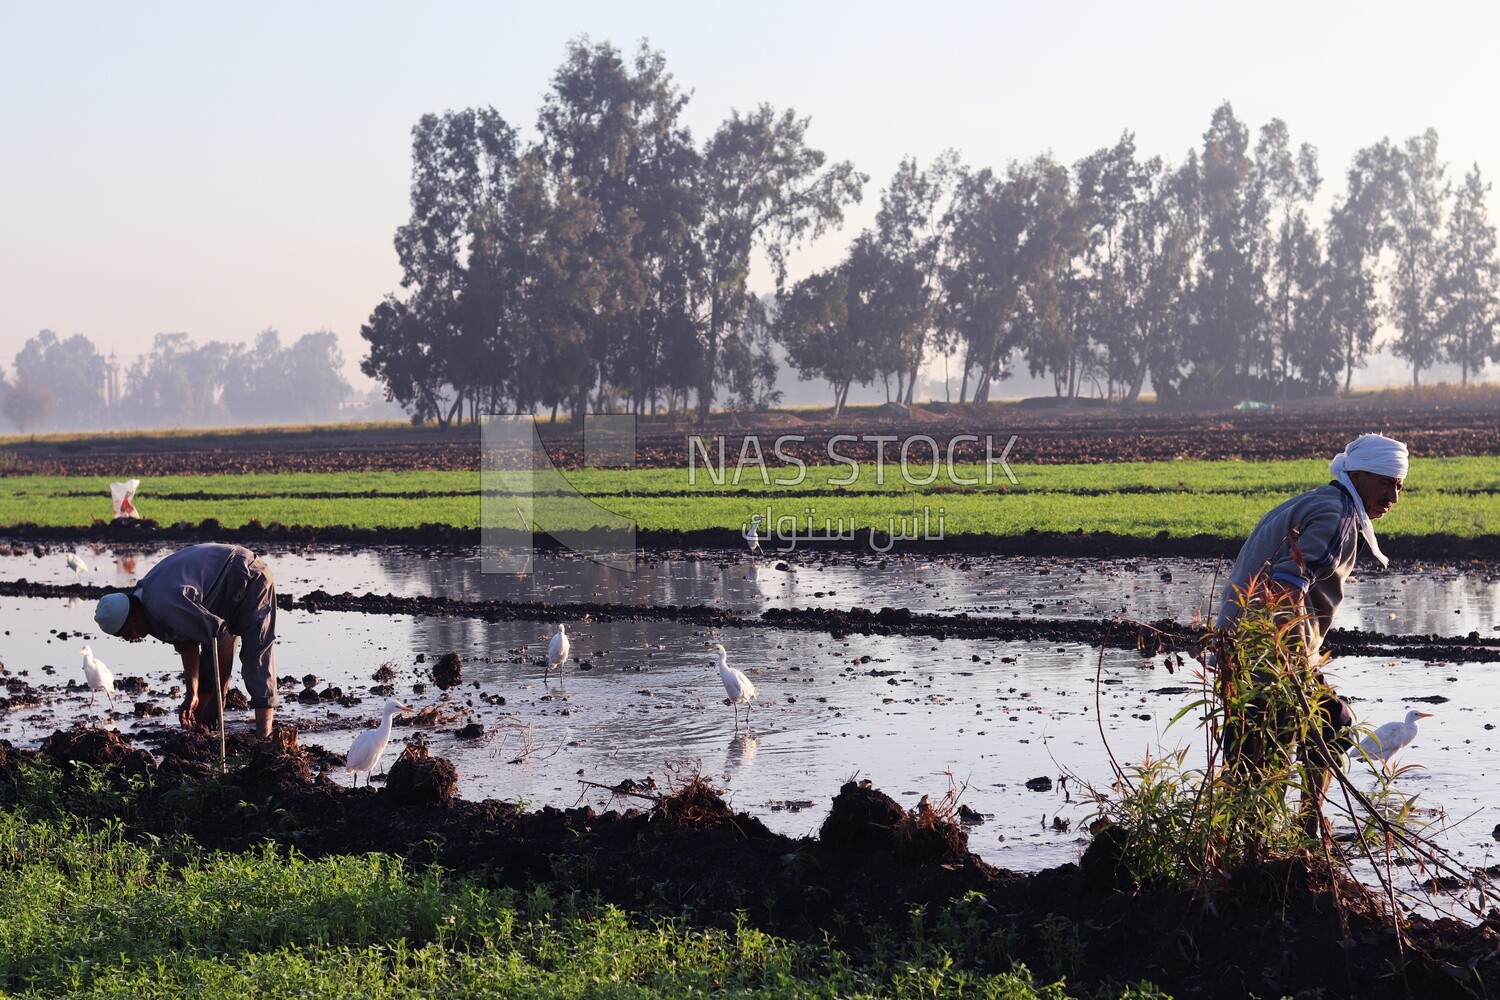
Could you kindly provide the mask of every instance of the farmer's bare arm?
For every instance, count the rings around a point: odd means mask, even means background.
[[[200,663],[199,649],[196,644],[190,645],[185,644],[177,648],[183,663],[184,699],[179,711],[179,721],[185,728],[195,728],[194,714],[197,708],[199,683]]]

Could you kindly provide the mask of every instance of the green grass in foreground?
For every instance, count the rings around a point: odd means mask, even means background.
[[[924,518],[928,530],[947,535],[1093,531],[1140,536],[1157,534],[1243,536],[1274,503],[1328,480],[1327,464],[1321,461],[1249,462],[1229,461],[1014,466],[1015,485],[995,466],[987,483],[983,466],[944,467],[932,485],[908,485],[896,467],[865,464],[852,484],[848,466],[810,467],[801,475],[793,468],[746,469],[737,484],[729,473],[719,485],[702,469],[567,472],[567,481],[610,513],[633,520],[643,529],[738,528],[760,511],[773,527],[784,517],[794,518],[799,530],[853,529],[901,529],[901,518]],[[215,519],[228,528],[253,520],[305,526],[410,527],[428,523],[475,529],[481,525],[481,490],[507,486],[507,475],[426,471],[161,477],[144,482],[137,499],[144,515],[164,524]],[[1500,532],[1500,458],[1415,459],[1401,505],[1380,524],[1380,533],[1394,536],[1448,535],[1474,537]],[[0,525],[84,526],[109,515],[108,482],[92,477],[16,477],[0,477]],[[496,524],[515,526],[514,503],[507,499],[495,503]]]
[[[1001,973],[982,971],[1010,965],[997,950],[1006,942],[974,917],[979,898],[923,920],[922,933],[890,938],[863,957],[777,938],[742,923],[732,930],[696,927],[678,918],[636,916],[554,885],[515,893],[379,854],[313,860],[269,846],[249,854],[203,853],[187,840],[128,839],[113,812],[134,807],[87,770],[74,773],[86,786],[62,802],[60,774],[29,764],[18,801],[0,809],[0,992],[15,997],[241,998],[246,996],[383,997],[453,996],[544,997],[764,996],[769,997],[916,997],[1065,998],[1063,984],[1041,985],[1020,965]],[[1150,986],[1126,987],[1118,997],[1164,997]]]

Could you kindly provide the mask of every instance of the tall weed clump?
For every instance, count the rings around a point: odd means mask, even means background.
[[[1232,869],[1267,856],[1304,850],[1317,842],[1317,806],[1325,775],[1337,766],[1321,722],[1333,695],[1301,644],[1303,616],[1289,597],[1256,580],[1238,594],[1240,617],[1232,628],[1207,632],[1198,677],[1200,696],[1174,714],[1168,728],[1188,718],[1197,724],[1202,758],[1191,746],[1128,765],[1111,758],[1116,780],[1112,792],[1094,792],[1100,814],[1092,826],[1117,853],[1116,877],[1137,886],[1177,885],[1209,888],[1222,883]]]

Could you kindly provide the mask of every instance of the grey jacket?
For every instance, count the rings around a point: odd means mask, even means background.
[[[146,613],[150,635],[177,646],[206,643],[224,633],[225,622],[244,595],[249,566],[256,556],[242,546],[214,543],[203,543],[186,547],[166,557],[143,577],[134,592]]]
[[[1310,657],[1318,652],[1342,600],[1345,584],[1356,563],[1360,537],[1355,500],[1340,483],[1334,482],[1291,498],[1265,514],[1241,549],[1223,592],[1217,628],[1232,628],[1239,615],[1236,590],[1242,591],[1256,574],[1302,590],[1308,615],[1303,644]],[[1293,527],[1299,529],[1295,544],[1290,541]]]

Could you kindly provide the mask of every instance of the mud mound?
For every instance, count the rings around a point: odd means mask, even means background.
[[[313,784],[310,756],[299,746],[297,731],[289,726],[281,726],[275,730],[271,739],[257,741],[248,747],[243,760],[244,783],[265,790],[284,791]]]
[[[684,784],[658,799],[652,814],[654,820],[678,829],[703,831],[731,827],[748,837],[771,836],[770,832],[760,820],[745,814],[735,814],[716,790],[699,775],[693,774]]]
[[[902,423],[941,423],[947,420],[946,416],[923,407],[911,406],[892,402],[877,407],[871,414],[874,418]]]
[[[897,802],[874,788],[868,779],[856,783],[851,781],[844,784],[833,801],[831,810],[819,831],[819,842],[832,850],[865,851],[889,849],[892,845],[893,833],[897,826],[907,819],[906,813]]]
[[[462,661],[460,655],[455,651],[444,654],[433,667],[432,674],[433,681],[439,689],[446,691],[460,684],[462,680]]]
[[[891,840],[896,857],[916,863],[949,863],[964,860],[968,855],[968,836],[949,809],[932,806],[925,794],[915,810],[905,814],[892,832]]]
[[[456,799],[458,775],[455,766],[445,758],[431,756],[425,739],[419,733],[409,741],[389,771],[385,793],[396,805],[409,806],[447,805]]]
[[[452,765],[430,756],[422,742],[408,748],[392,768],[386,794],[356,794],[325,780],[302,784],[301,749],[290,731],[271,741],[245,732],[230,733],[230,772],[217,777],[217,736],[171,731],[152,738],[164,758],[156,781],[141,784],[136,802],[118,816],[126,835],[188,836],[205,850],[260,851],[268,841],[293,847],[310,857],[379,851],[439,865],[520,890],[554,879],[630,910],[729,929],[742,925],[801,941],[847,948],[884,948],[916,918],[919,931],[956,904],[967,940],[995,944],[994,959],[1065,977],[1085,995],[1113,995],[1120,983],[1148,979],[1173,996],[1216,997],[1299,995],[1438,998],[1497,995],[1497,915],[1475,927],[1402,913],[1400,942],[1382,902],[1317,857],[1278,860],[1230,875],[1211,895],[1175,890],[1111,891],[1070,865],[1026,876],[997,870],[960,850],[945,828],[947,801],[908,812],[866,782],[845,784],[818,840],[772,835],[747,816],[734,816],[718,792],[697,776],[662,798],[650,814],[547,809],[526,811],[492,800],[476,803],[452,798]],[[59,759],[125,763],[150,759],[108,730],[54,733],[43,752]],[[171,769],[198,771],[204,779],[196,794],[182,795],[161,778]],[[0,741],[0,788],[13,784],[21,752]],[[407,782],[430,798],[398,811],[389,807]],[[265,796],[246,793],[267,774],[289,779]]]
[[[127,744],[116,731],[93,728],[57,731],[42,741],[40,753],[59,762],[76,762],[99,768],[112,765],[117,766],[127,774],[142,775],[151,773],[157,767],[151,754]]]

